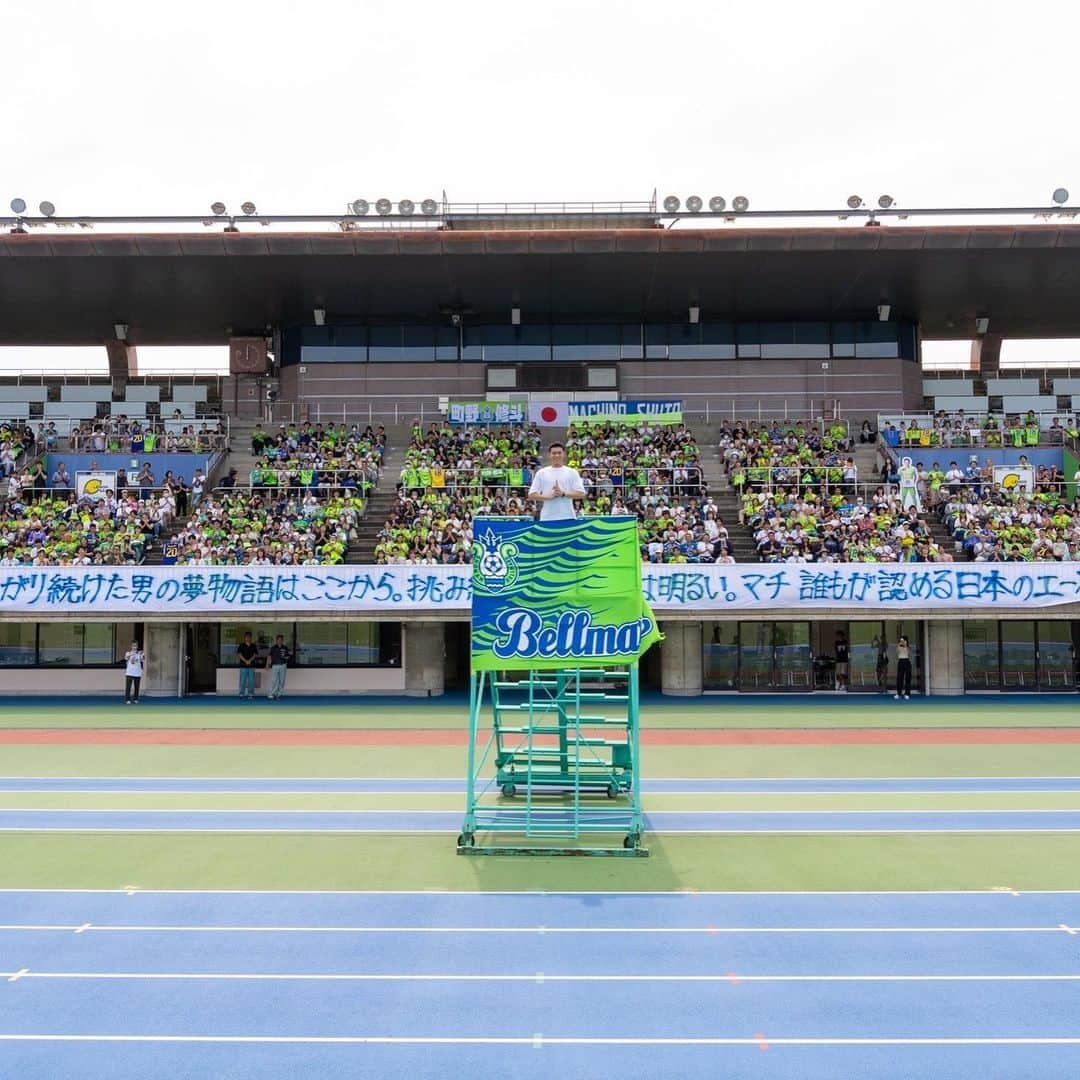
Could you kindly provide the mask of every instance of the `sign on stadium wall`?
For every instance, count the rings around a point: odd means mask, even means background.
[[[413,613],[468,614],[471,605],[472,575],[470,566],[197,567],[179,565],[150,567],[0,567],[0,617],[135,615],[179,617],[189,614],[308,613],[334,615],[409,615]],[[644,598],[657,613],[682,616],[734,611],[826,608],[874,618],[909,609],[1033,609],[1080,602],[1080,563],[913,563],[909,564],[746,564],[730,566],[645,565],[642,578]]]
[[[569,423],[605,422],[637,425],[641,424],[674,425],[683,423],[682,400],[628,400],[569,402]]]

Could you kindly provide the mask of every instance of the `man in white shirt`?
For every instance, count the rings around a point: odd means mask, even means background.
[[[585,490],[579,472],[565,464],[565,446],[561,443],[552,443],[549,448],[549,465],[537,470],[528,494],[528,498],[541,504],[540,521],[570,520],[576,517],[575,499],[579,501],[585,497]]]

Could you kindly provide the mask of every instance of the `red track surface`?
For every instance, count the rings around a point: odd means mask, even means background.
[[[466,732],[459,730],[427,729],[328,730],[324,729],[189,729],[30,728],[24,729],[0,729],[0,744],[252,746],[465,746]],[[641,737],[644,744],[663,746],[780,745],[882,745],[1080,743],[1080,728],[1031,727],[1027,728],[984,728],[910,729],[888,728],[723,730],[711,729],[668,729],[643,731]]]

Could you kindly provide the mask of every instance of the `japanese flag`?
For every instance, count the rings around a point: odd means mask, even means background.
[[[569,422],[567,402],[530,402],[529,409],[529,420],[539,426],[560,427],[567,427]]]

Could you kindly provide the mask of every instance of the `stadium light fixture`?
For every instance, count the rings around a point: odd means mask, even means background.
[[[43,217],[52,217],[56,211],[55,205],[46,199],[39,204],[39,211]]]
[[[883,194],[878,197],[877,204],[882,209],[890,209],[894,204],[895,200],[891,195]]]
[[[852,194],[846,199],[846,204],[849,209],[856,210],[863,206],[863,200],[858,194]]]
[[[975,319],[975,326],[977,334],[984,335],[988,332],[990,321],[988,317],[982,316]]]
[[[242,212],[247,216],[253,216],[256,212],[256,205],[250,201],[245,201],[241,206]]]
[[[516,306],[511,309],[511,324],[518,327],[521,323],[521,308]]]
[[[374,205],[377,213],[382,216],[388,215],[392,212],[393,204],[388,198],[379,198]]]
[[[16,215],[20,215],[26,211],[26,203],[22,198],[16,197],[11,200],[10,204],[10,208]]]
[[[686,205],[688,210],[693,213],[697,213],[701,211],[703,207],[703,200],[698,195],[692,195],[687,198]]]
[[[891,305],[887,303],[882,303],[877,306],[877,312],[879,321],[884,322],[888,322],[891,314]]]
[[[438,210],[438,203],[432,198],[425,198],[421,203],[421,212],[426,216],[432,216],[436,214]]]
[[[698,324],[700,321],[700,307],[697,305],[691,305],[688,310],[689,322],[691,324]]]
[[[413,214],[415,209],[415,205],[412,199],[401,199],[398,204],[399,213],[404,216],[409,216]]]
[[[116,340],[120,342],[126,342],[129,331],[129,325],[124,323],[114,324],[114,329]]]
[[[216,201],[211,204],[211,210],[214,215],[221,216],[226,213],[226,207],[224,203],[220,201]]]
[[[663,209],[668,213],[675,213],[679,211],[681,205],[681,201],[677,196],[669,195],[663,200]]]
[[[368,201],[364,199],[357,199],[348,205],[351,213],[357,216],[363,216],[369,213],[370,205]]]
[[[313,310],[313,316],[315,325],[321,327],[325,325],[326,309],[321,307],[318,307]]]
[[[1060,206],[1066,204],[1069,198],[1069,194],[1068,190],[1060,186],[1059,188],[1055,189],[1052,195],[1052,199],[1054,203]]]
[[[749,208],[750,204],[749,200],[746,196],[738,195],[732,200],[732,208],[735,212],[740,213],[746,212]]]
[[[726,207],[726,200],[721,196],[712,196],[709,201],[709,206],[711,212],[718,213],[723,212]]]

